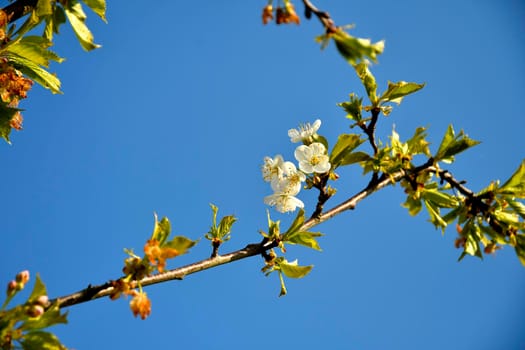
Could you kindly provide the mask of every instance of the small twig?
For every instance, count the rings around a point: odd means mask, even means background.
[[[377,123],[380,112],[380,108],[374,108],[371,112],[371,119],[369,124],[367,125],[361,126],[362,129],[368,137],[369,142],[374,152],[374,156],[377,155],[378,151],[378,147],[376,143],[375,136],[376,125]]]
[[[305,16],[310,19],[312,12],[318,18],[325,28],[327,33],[333,33],[337,31],[337,28],[334,22],[328,13],[320,10],[316,7],[308,0],[302,0],[305,7]]]
[[[316,206],[316,207],[310,218],[315,218],[319,216],[324,208],[324,205],[328,199],[332,196],[328,191],[326,186],[330,175],[326,174],[320,179],[320,182],[314,186],[319,190],[319,193],[318,200]]]

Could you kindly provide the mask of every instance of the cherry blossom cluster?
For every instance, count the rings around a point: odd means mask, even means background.
[[[276,210],[282,213],[295,211],[297,207],[304,208],[304,203],[296,197],[302,188],[302,183],[306,181],[307,176],[317,174],[323,174],[329,171],[331,166],[325,145],[320,142],[316,142],[317,136],[317,132],[321,125],[321,121],[318,118],[313,124],[307,123],[300,125],[298,129],[289,129],[288,135],[293,143],[303,142],[295,150],[294,155],[298,163],[298,170],[295,164],[289,161],[285,161],[280,154],[273,157],[265,157],[262,169],[262,173],[264,181],[269,182],[274,193],[264,198],[264,203],[271,206],[274,206]]]

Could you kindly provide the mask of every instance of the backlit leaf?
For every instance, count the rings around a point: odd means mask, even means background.
[[[502,193],[509,194],[513,195],[519,198],[525,198],[525,160],[524,160],[510,178],[498,189],[498,193]]]
[[[421,89],[426,85],[422,84],[411,82],[400,81],[396,83],[393,83],[389,81],[387,90],[383,93],[379,99],[380,103],[389,102],[393,102],[399,105],[404,97]]]
[[[301,278],[305,276],[310,272],[313,267],[313,265],[305,266],[299,266],[297,260],[293,261],[294,262],[289,262],[284,259],[278,263],[283,274],[290,278]]]

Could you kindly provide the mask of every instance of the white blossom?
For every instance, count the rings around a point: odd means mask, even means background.
[[[301,124],[298,129],[291,129],[288,131],[288,135],[293,143],[309,140],[313,135],[316,135],[317,131],[321,125],[321,120],[317,119],[311,126],[310,123]]]
[[[287,162],[291,164],[287,172],[283,174],[287,175],[279,179],[271,182],[271,186],[274,192],[279,193],[283,193],[294,196],[298,194],[301,188],[301,183],[305,181],[306,177],[303,173],[298,171],[293,163]]]
[[[271,195],[264,198],[264,203],[271,206],[275,206],[276,210],[283,213],[286,212],[293,211],[298,207],[304,208],[304,205],[302,201],[295,197],[300,191],[302,182],[306,180],[305,174],[297,169],[295,165],[291,162],[283,160],[282,156],[278,155],[273,158],[265,157],[263,167],[262,165],[263,178],[265,181],[270,182],[274,194]]]
[[[274,179],[282,177],[282,166],[284,162],[282,155],[277,155],[273,158],[269,157],[264,157],[264,163],[262,167],[262,172],[264,181],[270,182]]]
[[[316,173],[325,173],[330,170],[331,166],[328,155],[326,153],[326,148],[322,143],[316,142],[309,145],[301,145],[297,147],[294,153],[295,157],[298,161],[300,170],[307,174]]]
[[[275,193],[271,195],[264,198],[264,203],[271,206],[275,206],[276,210],[282,213],[294,211],[297,207],[304,208],[304,203],[300,200],[292,195],[284,193]]]

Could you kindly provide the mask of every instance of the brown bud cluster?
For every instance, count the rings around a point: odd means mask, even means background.
[[[275,24],[289,24],[291,23],[300,24],[300,19],[296,12],[293,4],[289,1],[285,1],[284,6],[279,6],[274,10],[273,5],[270,3],[263,8],[262,17],[263,24],[266,24],[275,19]],[[275,11],[275,16],[273,15]]]
[[[4,59],[0,64],[0,97],[3,103],[12,108],[16,108],[18,105],[20,100],[27,97],[27,93],[31,88],[33,84],[33,81],[24,77],[19,71],[14,68]],[[12,118],[10,124],[13,129],[20,130],[22,127],[23,118],[20,112],[16,112]]]

